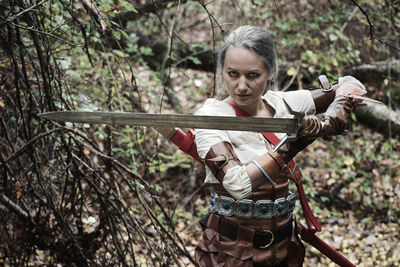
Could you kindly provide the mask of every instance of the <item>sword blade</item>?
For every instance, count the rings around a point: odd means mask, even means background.
[[[81,123],[106,124],[122,125],[147,126],[161,128],[175,127],[186,128],[229,130],[257,132],[270,132],[292,134],[296,134],[298,129],[298,120],[295,118],[291,119],[285,118],[268,118],[246,117],[220,116],[202,116],[179,114],[160,114],[144,113],[122,112],[75,111],[74,111],[57,111],[38,114],[38,116],[46,119],[66,122]]]

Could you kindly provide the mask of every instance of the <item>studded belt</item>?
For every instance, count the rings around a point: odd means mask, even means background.
[[[246,218],[269,219],[287,214],[291,214],[295,208],[296,196],[293,192],[289,192],[289,196],[280,198],[273,200],[258,200],[256,203],[252,200],[246,199],[236,200],[230,197],[223,196],[219,196],[215,192],[211,192],[211,196],[209,210],[213,213],[217,213],[224,216],[235,216],[241,218]]]

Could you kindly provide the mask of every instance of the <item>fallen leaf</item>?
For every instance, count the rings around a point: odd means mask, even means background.
[[[19,199],[22,193],[21,190],[21,183],[18,181],[17,180],[15,184],[16,192],[17,199]]]

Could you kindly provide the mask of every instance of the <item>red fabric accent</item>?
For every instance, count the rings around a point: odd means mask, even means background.
[[[194,131],[191,129],[186,133],[179,129],[178,128],[169,140],[179,147],[179,149],[186,153],[190,155],[199,162],[203,164],[204,166],[204,163],[199,156],[197,152],[197,146],[194,140],[195,134],[194,136]]]

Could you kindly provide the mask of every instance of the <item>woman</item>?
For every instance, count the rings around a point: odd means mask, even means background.
[[[208,99],[195,115],[244,116],[286,118],[292,117],[291,111],[304,113],[297,139],[273,153],[271,144],[262,133],[197,129],[195,135],[199,155],[206,163],[206,183],[212,184],[213,190],[210,202],[210,215],[205,218],[203,238],[196,249],[195,259],[199,266],[301,266],[304,258],[304,248],[298,236],[296,222],[293,213],[296,195],[289,191],[288,182],[292,175],[286,164],[299,152],[319,136],[328,136],[343,133],[347,126],[348,115],[358,103],[352,102],[344,95],[349,93],[363,95],[365,90],[362,84],[351,76],[340,79],[338,89],[325,92],[323,90],[283,92],[268,90],[270,85],[276,80],[277,68],[277,60],[273,41],[267,32],[258,27],[242,26],[231,33],[226,39],[219,53],[217,71],[217,75],[222,78],[229,96],[222,100]],[[316,118],[313,114],[327,110],[323,121]],[[276,134],[277,138],[282,138],[282,134]]]

